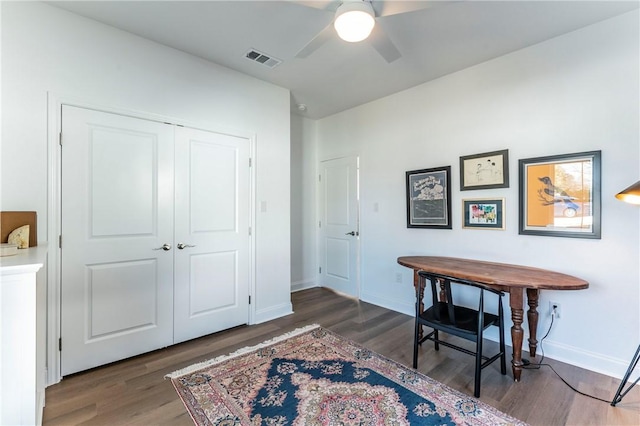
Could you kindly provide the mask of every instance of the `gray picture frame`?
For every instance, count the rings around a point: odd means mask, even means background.
[[[601,239],[601,150],[568,154],[524,159],[519,160],[519,234],[560,237]]]
[[[451,166],[443,166],[434,168],[406,171],[407,228],[440,229],[452,229],[451,212],[451,187],[450,182]]]
[[[505,188],[509,188],[509,162],[508,149],[464,156],[460,156],[460,191],[471,190],[486,189]]]
[[[505,211],[505,198],[475,198],[471,199],[462,199],[462,216],[463,214],[462,225],[462,229],[479,229],[502,230],[506,230],[504,213]]]

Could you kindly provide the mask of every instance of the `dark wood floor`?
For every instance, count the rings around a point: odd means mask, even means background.
[[[413,322],[411,317],[373,305],[335,294],[329,290],[317,288],[294,293],[292,297],[295,314],[256,326],[243,326],[64,378],[61,383],[47,388],[44,425],[72,425],[81,424],[104,425],[191,425],[191,420],[169,381],[162,378],[165,374],[198,362],[231,352],[245,346],[251,346],[301,326],[317,323],[400,363],[411,366]],[[483,369],[481,400],[517,418],[534,425],[640,425],[640,386],[636,386],[617,407],[578,394],[571,390],[548,368],[523,371],[522,382],[514,383],[510,375],[500,376],[498,363]],[[469,395],[473,394],[473,358],[445,347],[436,352],[426,343],[420,353],[419,370],[435,379]],[[610,401],[619,385],[619,380],[559,362],[548,360],[561,375],[581,391]]]

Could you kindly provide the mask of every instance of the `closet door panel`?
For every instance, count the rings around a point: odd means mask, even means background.
[[[237,261],[238,252],[234,251],[211,253],[190,256],[190,276],[192,277],[190,285],[190,315],[195,316],[222,309],[232,308],[238,304],[237,295],[235,290],[238,286]],[[224,283],[224,285],[212,285],[210,277],[216,277],[219,283]]]
[[[176,175],[175,240],[176,244],[175,263],[174,338],[178,342],[198,337],[248,322],[249,248],[249,139],[188,128],[176,128]]]
[[[62,376],[170,345],[173,341],[173,251],[157,250],[166,243],[171,245],[173,237],[173,127],[165,124],[65,105],[62,111],[62,199],[61,300]]]

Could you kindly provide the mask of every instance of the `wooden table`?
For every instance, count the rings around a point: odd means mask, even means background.
[[[576,277],[552,271],[536,268],[466,259],[434,256],[404,256],[397,259],[399,264],[414,270],[414,287],[418,287],[419,278],[418,271],[422,270],[447,276],[481,283],[510,294],[510,305],[513,324],[511,331],[513,346],[512,369],[515,382],[520,380],[523,363],[522,356],[523,330],[521,326],[523,321],[523,302],[525,289],[529,308],[527,315],[529,326],[529,350],[531,357],[535,357],[538,340],[536,340],[538,319],[537,309],[540,289],[559,290],[576,290],[589,288],[588,282]]]

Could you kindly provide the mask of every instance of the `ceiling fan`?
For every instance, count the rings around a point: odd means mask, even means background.
[[[387,34],[376,21],[388,16],[410,12],[432,7],[435,2],[427,1],[368,0],[351,0],[337,1],[314,1],[310,2],[302,1],[297,1],[298,4],[335,13],[334,19],[296,54],[296,58],[304,58],[308,56],[330,39],[337,35],[344,40],[350,42],[359,42],[365,40],[389,63],[401,58],[401,54]]]

